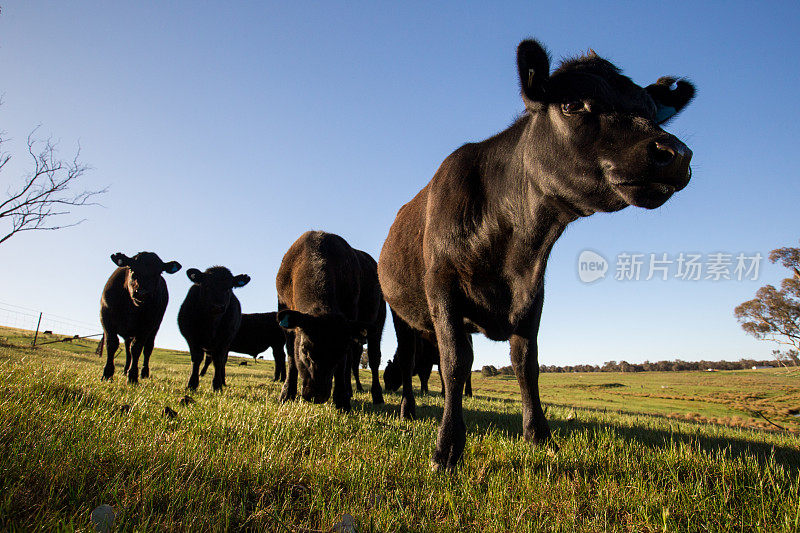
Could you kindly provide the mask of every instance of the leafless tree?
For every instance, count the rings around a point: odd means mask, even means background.
[[[72,221],[63,217],[76,207],[98,205],[93,201],[97,196],[105,193],[107,189],[74,193],[70,189],[90,167],[79,161],[80,145],[71,161],[57,158],[57,144],[50,138],[42,140],[36,138],[37,127],[27,136],[27,150],[32,162],[33,169],[21,179],[17,187],[9,184],[5,199],[0,197],[0,245],[20,232],[38,230],[55,230],[78,225],[86,219]],[[2,148],[6,140],[4,133],[0,133],[0,173],[11,159],[11,155]]]

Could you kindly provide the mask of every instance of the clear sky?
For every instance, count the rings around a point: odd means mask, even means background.
[[[114,252],[156,251],[163,260],[179,260],[184,270],[167,278],[171,299],[156,345],[185,349],[176,324],[177,310],[190,284],[185,269],[221,264],[252,277],[250,285],[236,291],[246,313],[276,308],[275,275],[285,250],[306,229],[330,230],[376,258],[398,209],[427,183],[445,156],[465,142],[481,140],[507,127],[522,110],[515,64],[515,47],[522,38],[536,37],[550,49],[554,62],[592,48],[643,86],[666,74],[689,77],[699,87],[697,99],[668,127],[694,150],[692,183],[655,212],[632,208],[613,214],[599,214],[572,224],[556,245],[547,270],[545,310],[540,335],[541,364],[600,363],[607,360],[769,358],[773,346],[744,335],[731,310],[765,283],[778,283],[785,271],[764,261],[757,281],[676,280],[674,263],[668,280],[613,280],[618,253],[669,254],[756,253],[798,243],[800,105],[797,56],[800,3],[755,4],[751,2],[698,3],[368,2],[25,2],[3,3],[0,18],[0,129],[5,130],[12,161],[0,176],[3,191],[29,169],[23,142],[34,125],[61,142],[62,155],[69,158],[80,141],[83,160],[94,168],[81,182],[85,188],[111,187],[99,206],[74,213],[84,224],[57,232],[28,232],[0,245],[0,301],[99,327],[99,293],[114,267],[108,256]],[[577,258],[585,248],[598,252],[611,263],[605,279],[587,285],[578,279]],[[476,365],[509,365],[507,344],[476,339]],[[395,345],[391,319],[386,322],[383,360],[390,359]]]

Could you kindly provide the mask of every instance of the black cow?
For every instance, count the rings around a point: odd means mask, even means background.
[[[286,328],[289,363],[288,375],[280,397],[283,402],[296,398],[298,371],[302,379],[302,398],[319,403],[325,402],[331,395],[331,384],[334,379],[333,396],[335,405],[342,410],[349,410],[352,392],[349,374],[349,362],[362,341],[366,336],[372,379],[371,394],[375,404],[384,403],[379,379],[380,341],[386,315],[385,305],[378,281],[376,263],[367,253],[354,249],[340,236],[319,231],[311,231],[303,234],[291,246],[283,258],[276,280],[278,296],[278,318],[282,327]]]
[[[220,266],[213,266],[202,272],[194,268],[187,270],[187,276],[194,284],[190,287],[178,314],[178,326],[189,347],[192,364],[191,374],[187,385],[189,389],[194,390],[199,386],[199,371],[205,352],[211,356],[214,365],[213,390],[218,391],[225,383],[225,368],[231,344],[240,326],[241,320],[241,305],[231,289],[242,287],[250,281],[250,277],[245,274],[234,276],[227,268]]]
[[[284,350],[285,340],[285,335],[283,330],[277,322],[277,311],[267,313],[242,314],[240,327],[229,348],[230,352],[247,354],[256,359],[259,354],[271,348],[274,356],[275,366],[274,381],[284,381],[286,377],[285,354]],[[200,372],[200,376],[204,376],[213,359],[210,355],[206,355],[204,366]]]
[[[527,40],[518,45],[517,60],[525,113],[507,129],[482,142],[465,144],[445,159],[430,182],[399,211],[383,247],[379,263],[380,282],[388,304],[411,328],[396,325],[399,346],[413,345],[413,330],[436,333],[447,395],[433,460],[436,467],[455,468],[465,446],[466,432],[462,412],[462,390],[473,359],[469,333],[478,331],[495,340],[510,340],[512,363],[521,389],[524,437],[537,443],[550,440],[550,431],[539,400],[537,336],[544,294],[542,279],[552,246],[570,222],[597,212],[614,212],[631,205],[652,209],[661,205],[689,183],[691,150],[659,126],[682,109],[694,95],[693,85],[664,77],[644,89],[634,83],[612,64],[593,53],[565,62],[551,74],[548,54],[538,42]],[[404,360],[402,417],[415,417],[411,377],[414,361]],[[413,348],[398,348],[399,353],[413,353]]]
[[[102,379],[110,379],[114,373],[114,357],[119,345],[118,335],[124,339],[126,355],[125,370],[129,383],[137,383],[139,375],[138,362],[140,354],[145,354],[141,374],[142,379],[149,377],[149,360],[154,347],[154,341],[168,303],[168,292],[166,283],[161,275],[162,271],[171,274],[180,270],[181,266],[176,260],[165,264],[154,252],[141,252],[130,258],[120,252],[112,255],[111,259],[118,267],[110,276],[102,292],[100,316],[104,334],[100,346],[105,340],[107,359]]]
[[[414,355],[414,365],[412,375],[417,375],[420,381],[420,393],[424,394],[428,393],[428,381],[434,365],[439,366],[440,362],[438,348],[436,343],[415,332],[417,336]],[[396,353],[394,360],[388,361],[383,374],[385,389],[391,391],[396,391],[402,386],[402,369],[396,360],[402,361],[411,355],[402,356]],[[472,396],[471,372],[466,375],[465,394],[470,397]],[[443,375],[440,368],[439,375],[441,382],[441,392],[444,396],[445,389]],[[397,316],[393,314],[393,320],[400,320]]]

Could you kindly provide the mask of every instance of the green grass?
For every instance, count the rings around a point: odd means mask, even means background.
[[[0,530],[91,530],[90,511],[102,503],[116,510],[118,530],[251,530],[286,531],[329,530],[345,513],[354,516],[358,531],[754,531],[800,531],[800,439],[796,434],[684,421],[683,406],[723,421],[730,408],[725,394],[750,395],[763,411],[797,408],[793,375],[759,372],[651,374],[542,375],[542,389],[559,452],[529,445],[520,438],[521,414],[514,381],[474,376],[475,398],[465,401],[468,440],[461,468],[455,476],[433,473],[428,465],[443,404],[438,394],[419,398],[417,422],[398,420],[399,395],[386,394],[386,406],[372,406],[368,392],[355,395],[353,412],[343,416],[331,404],[277,403],[279,386],[271,381],[271,362],[237,366],[231,358],[225,391],[212,394],[209,375],[202,380],[193,405],[181,405],[190,366],[185,353],[157,350],[151,362],[151,377],[133,388],[121,378],[122,357],[118,355],[116,380],[101,383],[102,365],[90,341],[30,348],[25,332],[0,329]],[[174,419],[163,415],[167,406],[178,412]]]

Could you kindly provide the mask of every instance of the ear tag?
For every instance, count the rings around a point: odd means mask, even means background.
[[[528,72],[528,87],[531,87],[533,82],[533,79],[535,74],[535,70],[533,69],[529,69]]]
[[[665,106],[657,103],[656,123],[660,124],[668,120],[672,117],[677,114],[677,110],[673,107],[669,106]]]
[[[284,316],[279,322],[279,325],[282,327],[287,328],[291,327],[289,325],[289,320],[288,316]]]

